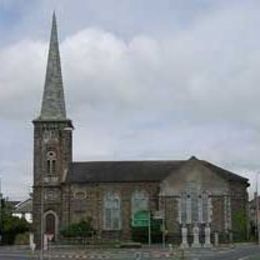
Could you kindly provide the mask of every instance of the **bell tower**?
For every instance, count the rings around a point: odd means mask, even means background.
[[[33,169],[34,173],[33,188],[33,221],[35,236],[35,242],[38,247],[41,245],[42,238],[41,234],[45,233],[54,234],[54,239],[58,240],[58,232],[59,228],[65,221],[62,214],[63,209],[62,186],[65,180],[68,169],[72,159],[72,134],[73,126],[71,120],[66,117],[66,112],[60,58],[56,19],[54,12],[52,20],[52,25],[47,66],[45,82],[40,115],[33,121],[34,129],[34,165]]]

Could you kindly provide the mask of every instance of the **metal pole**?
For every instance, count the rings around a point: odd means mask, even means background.
[[[165,237],[166,227],[165,222],[166,222],[165,218],[166,214],[165,215],[166,209],[166,199],[164,196],[163,203],[163,214],[162,218],[163,216],[162,220],[163,224],[162,222],[163,228],[163,238],[162,236],[163,240],[163,248],[165,248],[165,239],[166,241]]]
[[[163,248],[165,248],[165,216],[163,216],[162,221],[163,231],[162,240],[163,244]]]
[[[260,173],[256,173],[256,217],[257,233],[258,245],[260,245],[260,230],[259,223],[260,225],[259,220],[259,203],[258,188],[258,174]]]
[[[149,215],[148,218],[149,216],[148,225],[148,244],[150,248],[151,246],[151,215],[149,211]]]
[[[2,186],[1,175],[0,177],[0,245],[2,242],[2,232],[3,228],[2,223],[3,225],[2,216],[2,193],[1,184]]]

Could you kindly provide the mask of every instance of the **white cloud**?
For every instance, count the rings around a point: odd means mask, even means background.
[[[87,27],[67,35],[61,43],[61,54],[68,114],[76,126],[74,148],[75,160],[122,159],[175,159],[186,158],[194,154],[202,159],[206,159],[243,174],[256,171],[260,166],[258,158],[260,137],[258,111],[260,93],[258,85],[260,78],[258,70],[260,64],[259,37],[255,30],[259,27],[260,19],[254,10],[238,5],[212,11],[197,18],[193,25],[164,35],[140,33],[126,38],[112,31],[96,27]],[[8,173],[4,175],[6,185],[11,186],[24,187],[24,180],[32,175],[31,168],[32,130],[30,122],[38,114],[43,89],[47,49],[47,43],[28,39],[0,48],[1,73],[0,78],[0,123],[3,128],[0,144],[10,156],[2,155],[0,162]],[[16,149],[17,140],[10,143],[6,140],[14,139],[19,135],[19,149]],[[18,171],[22,179],[14,178]],[[14,194],[11,190],[5,189],[6,193]],[[18,163],[13,161],[13,155],[17,158]]]

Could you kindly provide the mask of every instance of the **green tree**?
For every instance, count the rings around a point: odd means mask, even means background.
[[[83,218],[80,222],[71,224],[62,229],[61,232],[60,232],[63,237],[68,238],[78,238],[82,240],[82,241],[86,241],[86,239],[92,237],[95,233],[95,231],[92,224],[92,218],[88,217],[85,221]]]
[[[247,228],[247,220],[245,211],[242,209],[241,209],[235,213],[233,217],[233,225],[234,240],[237,241],[244,241],[246,240]]]
[[[0,228],[0,232],[2,237],[2,244],[13,244],[15,240],[16,235],[29,231],[30,228],[30,224],[23,218],[19,219],[21,218],[14,216],[12,216],[12,212],[10,204],[4,199],[2,199],[0,204],[1,210]]]

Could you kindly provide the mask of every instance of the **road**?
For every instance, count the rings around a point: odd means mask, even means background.
[[[174,256],[169,256],[166,251],[154,250],[141,249],[131,250],[116,250],[111,249],[106,251],[102,250],[88,251],[84,258],[81,253],[81,258],[79,258],[79,252],[74,252],[78,257],[71,252],[60,250],[53,250],[51,257],[46,255],[44,259],[62,260],[60,259],[98,259],[121,260],[156,260],[161,259],[159,260],[176,259],[174,260],[182,259],[179,253],[179,257]],[[248,245],[232,248],[225,248],[208,250],[208,249],[189,250],[185,252],[185,260],[252,260],[260,260],[260,247],[256,245]],[[0,247],[0,260],[18,260],[39,259],[38,255],[32,255],[29,250],[6,249]]]

